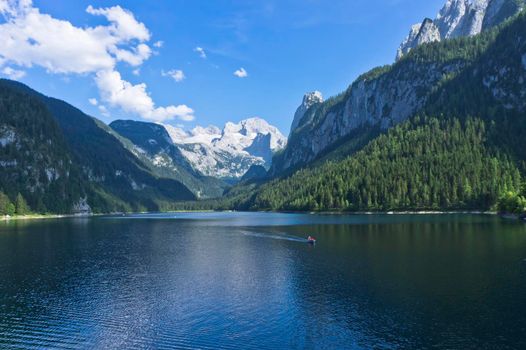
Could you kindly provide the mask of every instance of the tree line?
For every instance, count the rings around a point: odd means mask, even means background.
[[[24,197],[20,193],[19,192],[13,202],[4,192],[0,192],[0,215],[7,215],[11,216],[16,215],[27,215],[31,213],[31,210],[26,201]]]
[[[386,211],[391,210],[443,210],[466,209],[490,209],[494,207],[503,193],[518,191],[521,181],[521,174],[514,160],[487,143],[493,127],[481,119],[469,118],[463,121],[458,119],[441,119],[429,117],[417,117],[393,128],[370,143],[362,150],[340,162],[329,161],[321,166],[311,169],[304,169],[287,178],[275,180],[262,186],[250,200],[250,209],[308,211],[345,210],[353,211],[366,210]]]

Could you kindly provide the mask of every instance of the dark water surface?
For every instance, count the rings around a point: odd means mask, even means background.
[[[0,348],[170,349],[175,348],[224,349],[506,349],[526,349],[526,225],[489,216],[464,215],[422,216],[318,216],[314,215],[226,213],[222,214],[181,214],[0,223]],[[319,238],[314,248],[303,241],[309,233]]]

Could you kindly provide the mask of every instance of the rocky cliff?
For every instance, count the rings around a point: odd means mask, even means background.
[[[311,107],[317,104],[323,103],[323,97],[320,91],[313,91],[315,92],[308,93],[304,96],[302,104],[298,108],[295,113],[293,121],[291,127],[291,132],[298,127],[306,113]]]
[[[492,33],[475,38],[468,46],[468,39],[457,39],[453,42],[425,46],[392,65],[375,69],[357,79],[345,93],[309,108],[296,128],[292,130],[286,149],[276,157],[270,174],[277,175],[311,162],[340,143],[350,141],[363,128],[380,130],[385,130],[411,117],[423,109],[430,101],[434,93],[447,83],[461,74],[466,74],[467,68],[471,67],[475,59],[490,45],[499,45]],[[501,47],[500,51],[513,50],[509,54],[509,62],[502,60],[498,62],[490,57],[486,57],[485,68],[486,74],[475,83],[503,106],[510,109],[523,108],[524,79],[522,70],[517,71],[517,66],[526,68],[526,51],[521,47],[523,38],[519,35],[513,42],[517,47]],[[515,23],[522,23],[524,15]],[[480,70],[469,74],[480,74]]]
[[[465,36],[472,36],[501,23],[505,20],[521,11],[525,4],[525,0],[448,0],[434,20],[427,18],[421,23],[413,25],[408,36],[402,43],[397,52],[397,61],[417,46],[427,43]]]

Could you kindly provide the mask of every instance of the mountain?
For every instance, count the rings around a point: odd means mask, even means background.
[[[259,165],[254,165],[250,167],[250,168],[241,179],[241,182],[245,182],[259,180],[265,179],[267,175],[267,171],[263,166]]]
[[[408,36],[401,44],[397,52],[397,61],[405,55],[411,50],[420,45],[443,40],[466,36],[472,36],[480,33],[501,23],[508,18],[520,12],[526,4],[526,0],[448,0],[434,20],[427,18],[421,23],[413,25]]]
[[[467,209],[488,210],[494,206],[501,195],[509,190],[520,188],[521,175],[516,161],[497,149],[500,144],[488,142],[498,131],[495,126],[479,118],[425,118],[413,118],[391,129],[345,160],[336,162],[329,161],[318,167],[306,168],[287,178],[273,181],[262,186],[244,205],[249,209],[266,210],[320,211],[337,210],[357,211],[424,210],[460,210]]]
[[[109,125],[114,131],[131,142],[127,145],[128,149],[149,166],[150,170],[161,177],[171,178],[180,181],[188,188],[199,198],[207,198],[220,197],[227,186],[227,184],[217,179],[203,175],[194,169],[178,147],[174,144],[164,126],[159,124],[127,120],[116,120]]]
[[[324,102],[322,93],[318,91],[313,91],[315,92],[308,93],[304,95],[302,104],[298,107],[295,113],[291,127],[291,131],[297,128],[299,124],[303,122],[303,118],[309,109],[313,106]]]
[[[346,93],[311,107],[291,135],[287,148],[275,157],[273,169],[292,161],[298,167],[279,172],[272,180],[260,185],[240,186],[231,190],[218,207],[251,210],[414,210],[495,209],[499,198],[505,193],[517,194],[526,181],[526,10],[504,23],[475,36],[463,37],[418,46],[394,65],[375,69],[359,78]],[[324,142],[325,148],[319,147]]]
[[[199,126],[188,132],[169,125],[164,125],[174,143],[178,146],[182,153],[194,168],[205,175],[227,180],[239,180],[249,169],[253,165],[261,165],[268,169],[271,164],[273,155],[284,148],[287,140],[277,128],[268,124],[265,120],[258,118],[250,118],[237,123],[228,122],[222,130],[214,126],[204,128]]]
[[[41,212],[71,212],[75,206],[80,208],[86,195],[87,184],[81,175],[80,170],[72,161],[71,152],[57,122],[42,101],[27,93],[11,86],[11,82],[4,80],[0,80],[0,191],[5,192],[13,201],[19,192],[27,201],[30,207]]]
[[[54,132],[57,136],[45,140],[50,144],[65,145],[60,147],[64,155],[62,160],[58,159],[58,164],[71,164],[74,174],[79,174],[76,182],[81,189],[75,191],[77,196],[85,199],[76,208],[89,205],[94,212],[135,211],[168,209],[174,201],[196,199],[195,195],[178,181],[158,177],[151,172],[146,165],[125,147],[114,131],[100,121],[87,115],[63,101],[45,96],[20,83],[7,80],[0,80],[0,86],[4,89],[20,95],[19,109],[29,109],[32,103],[38,103],[43,112],[39,114],[30,110],[32,123],[21,124],[14,134],[22,134],[29,131],[39,136],[36,140],[41,139],[35,127],[42,123],[59,126]],[[51,183],[64,178],[60,173],[68,169],[53,171],[57,167],[45,168],[45,173]],[[32,175],[24,173],[20,181],[25,190],[31,192]],[[36,142],[28,146],[27,154],[37,153],[37,147],[43,147]],[[60,210],[51,209],[52,212],[70,213],[74,208],[66,208],[61,204]],[[17,153],[14,157],[17,161],[22,161],[22,155]],[[43,119],[42,114],[53,120],[51,124]],[[69,203],[74,203],[79,198],[71,198]],[[17,164],[15,168],[24,171]],[[32,209],[38,209],[33,204]]]
[[[301,167],[346,143],[351,153],[363,146],[368,139],[367,133],[374,135],[408,119],[424,108],[430,100],[434,92],[446,83],[472,67],[476,59],[495,41],[498,28],[486,31],[487,35],[478,35],[470,43],[470,37],[464,37],[426,44],[424,49],[413,55],[410,53],[393,65],[376,68],[358,78],[345,92],[322,103],[316,104],[308,109],[298,126],[291,131],[287,147],[274,158],[270,173],[275,176]],[[505,66],[497,66],[501,73],[483,78],[486,82],[478,81],[485,93],[502,94],[506,93],[495,89],[487,79],[497,78],[496,85],[503,80],[497,76],[511,70],[507,61]],[[501,102],[507,104],[511,103],[510,108],[518,107],[522,102],[518,100]],[[521,52],[515,52],[518,62],[521,62]]]

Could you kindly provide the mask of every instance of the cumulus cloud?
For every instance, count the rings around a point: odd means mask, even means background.
[[[186,77],[183,71],[181,70],[170,70],[167,72],[163,71],[161,72],[162,76],[171,78],[177,82],[179,82],[183,81]]]
[[[162,41],[158,41],[154,43],[153,46],[157,48],[162,48],[164,44],[164,42]]]
[[[98,105],[98,100],[95,98],[92,98],[88,99],[88,101],[91,105],[96,106]]]
[[[22,78],[26,75],[25,71],[19,70],[14,69],[10,67],[4,67],[1,72],[2,72],[2,74],[10,78],[11,79],[17,80]]]
[[[102,101],[109,105],[137,115],[143,118],[155,120],[164,120],[176,118],[187,120],[193,117],[193,110],[186,106],[178,106],[156,107],[144,84],[134,85],[124,80],[116,69],[117,62],[124,62],[135,68],[134,73],[139,73],[139,66],[151,57],[152,51],[148,45],[151,35],[147,27],[136,19],[133,13],[119,6],[104,8],[95,8],[90,5],[86,10],[88,14],[104,17],[109,23],[92,27],[77,27],[68,21],[55,18],[42,12],[33,6],[32,0],[0,0],[0,13],[6,21],[0,25],[0,67],[7,64],[29,68],[35,66],[44,67],[49,73],[93,75],[100,92]],[[1,72],[12,77],[23,72],[6,66]],[[108,114],[106,107],[99,105],[102,114]],[[163,45],[158,41],[154,46]]]
[[[98,72],[95,79],[97,85],[101,93],[102,98],[111,106],[115,107],[119,107],[126,112],[143,116],[143,118],[159,122],[177,118],[185,121],[194,120],[194,111],[186,105],[160,107],[156,107],[152,99],[147,92],[147,86],[143,83],[134,85],[127,81],[123,80],[119,72],[112,70],[108,70]]]
[[[148,41],[150,38],[150,33],[144,24],[137,21],[131,12],[122,8],[118,5],[110,8],[102,8],[96,9],[89,5],[86,11],[93,15],[98,15],[106,17],[111,24],[110,26],[102,27],[97,27],[102,30],[110,32],[113,35],[123,40],[130,40],[137,39],[141,41]]]
[[[240,78],[244,78],[248,77],[248,72],[243,68],[239,68],[241,69],[236,70],[233,74],[238,77]]]
[[[201,47],[196,47],[194,50],[194,52],[197,52],[201,58],[206,59],[207,57],[205,50]]]

